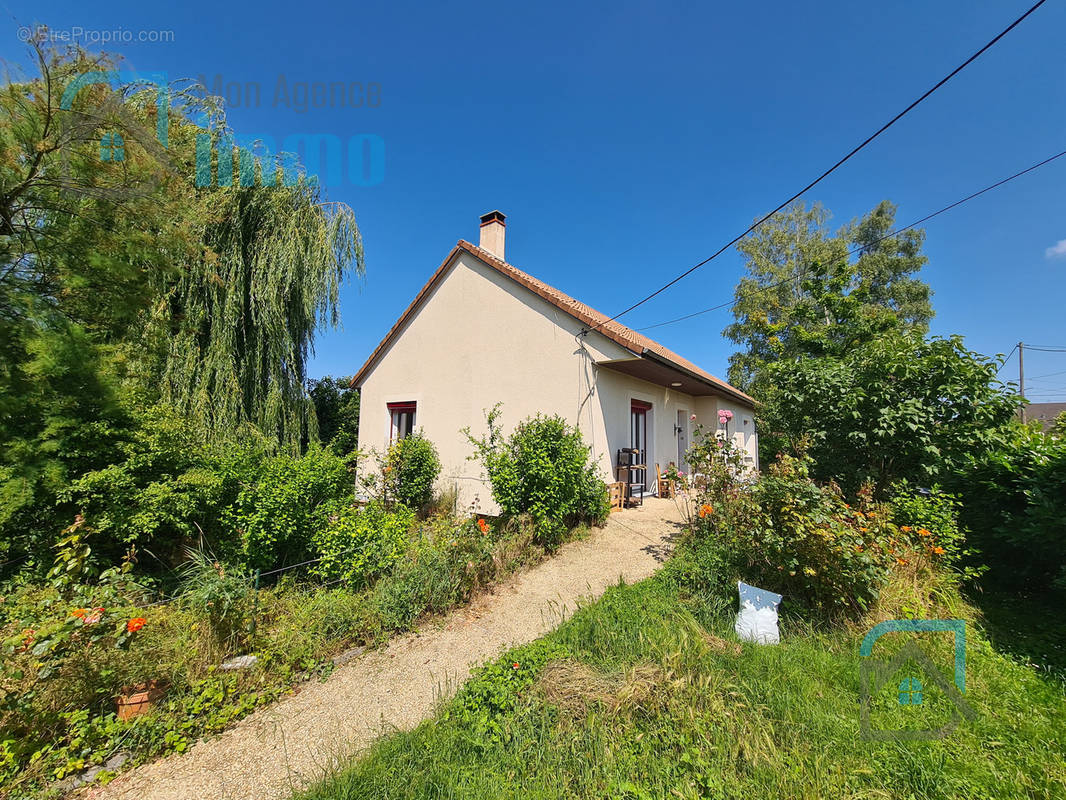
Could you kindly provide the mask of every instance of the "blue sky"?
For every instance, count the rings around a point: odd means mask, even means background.
[[[229,118],[237,131],[283,137],[291,133],[376,134],[386,141],[386,178],[376,187],[331,187],[329,197],[352,205],[366,242],[367,276],[345,288],[340,302],[344,329],[320,336],[311,374],[353,374],[459,237],[477,242],[477,215],[498,208],[508,214],[507,260],[607,313],[615,313],[703,258],[831,164],[1020,14],[1029,2],[973,2],[690,4],[648,2],[507,4],[387,3],[294,7],[288,3],[22,2],[6,1],[1,55],[10,63],[27,63],[16,27],[42,21],[55,29],[173,31],[172,43],[115,43],[133,69],[261,86],[259,104],[232,103]],[[899,205],[898,222],[907,223],[1066,147],[1066,73],[1062,45],[1066,3],[1051,2],[809,195],[843,224],[887,198]],[[1066,255],[1048,252],[1066,238],[1066,158],[928,223],[924,277],[935,290],[934,334],[963,333],[971,349],[1007,353],[1017,341],[1066,346]],[[621,321],[638,328],[728,300],[744,265],[732,250]],[[731,316],[722,310],[652,332],[658,340],[719,375],[733,347],[719,335]],[[381,85],[380,107],[295,109],[273,101],[280,75],[289,87],[301,82],[374,82]],[[1066,370],[1066,353],[1030,352],[1025,359],[1034,399],[1066,399],[1066,374],[1034,377]],[[1002,373],[1016,376],[1016,358]]]

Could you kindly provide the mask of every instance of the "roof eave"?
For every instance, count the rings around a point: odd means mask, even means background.
[[[640,355],[645,358],[676,370],[692,379],[710,387],[719,393],[740,401],[754,408],[757,404],[754,399],[726,383],[710,381],[705,377],[673,361],[664,358],[653,351],[644,348]]]

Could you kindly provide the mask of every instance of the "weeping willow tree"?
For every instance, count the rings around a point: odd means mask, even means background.
[[[135,386],[138,403],[165,402],[219,436],[249,423],[290,451],[315,432],[314,413],[306,387],[306,370],[317,330],[338,323],[338,290],[349,274],[364,273],[362,241],[351,208],[326,201],[314,179],[262,181],[262,172],[285,165],[293,173],[291,155],[254,158],[261,179],[253,186],[242,185],[240,169],[252,152],[237,147],[230,186],[196,186],[196,139],[206,133],[213,138],[216,168],[223,141],[230,148],[236,136],[227,123],[221,102],[179,82],[165,86],[121,78],[119,58],[74,50],[48,51],[37,41],[30,43],[41,77],[0,86],[0,329],[4,334],[0,350],[6,361],[29,362],[29,344],[9,359],[3,346],[15,338],[30,339],[46,328],[74,324],[85,330],[87,344],[117,378]],[[18,390],[8,390],[0,363],[0,409],[25,403]],[[60,376],[53,382],[60,393],[85,394]],[[0,420],[0,450],[3,446],[6,417]]]
[[[338,290],[352,273],[362,278],[365,268],[362,241],[353,210],[345,204],[325,201],[317,181],[301,174],[294,182],[292,154],[258,155],[249,147],[234,147],[230,186],[194,187],[196,137],[206,132],[214,139],[214,166],[221,169],[220,147],[233,147],[234,133],[228,126],[220,99],[191,93],[179,86],[172,86],[169,158],[178,180],[166,183],[167,191],[182,193],[184,225],[198,245],[193,258],[182,257],[178,270],[159,276],[157,298],[144,326],[149,378],[162,400],[218,436],[227,436],[250,423],[284,450],[295,451],[316,433],[314,407],[307,390],[307,365],[317,331],[339,325]],[[241,164],[254,163],[255,185],[242,185]],[[269,169],[275,173],[273,182],[262,180]]]
[[[303,180],[294,186],[218,188],[205,193],[209,211],[203,227],[203,253],[196,263],[189,264],[155,312],[156,326],[167,331],[160,385],[163,400],[205,423],[209,431],[230,432],[249,422],[290,451],[315,432],[313,405],[306,390],[307,364],[317,330],[338,324],[338,291],[349,272],[364,273],[363,245],[353,212],[347,205],[320,202],[318,188]]]

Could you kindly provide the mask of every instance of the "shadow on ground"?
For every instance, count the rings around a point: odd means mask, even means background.
[[[1024,595],[997,588],[971,592],[968,598],[981,610],[985,629],[991,642],[996,649],[1026,662],[1039,672],[1066,682],[1066,627],[1063,623],[1063,612],[1066,607],[1066,598],[1061,594]]]

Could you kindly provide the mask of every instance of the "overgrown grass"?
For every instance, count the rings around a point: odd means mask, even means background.
[[[680,589],[671,568],[636,586],[618,586],[545,638],[507,654],[470,681],[434,718],[411,732],[388,736],[350,767],[301,795],[301,800],[373,798],[739,798],[1045,798],[1066,796],[1066,696],[1063,685],[996,652],[974,622],[973,612],[953,596],[953,611],[971,616],[967,653],[967,699],[978,714],[943,741],[865,742],[859,731],[861,625],[822,628],[800,619],[784,617],[780,647],[738,644],[732,631],[732,610]],[[921,596],[905,580],[884,612],[892,613]],[[886,724],[905,722],[877,695],[874,709],[887,711]],[[920,713],[938,713],[942,704],[934,691]],[[932,648],[939,665],[944,654],[939,644]]]
[[[177,602],[130,611],[147,621],[125,647],[86,647],[42,683],[27,669],[17,669],[34,658],[29,649],[7,654],[0,676],[0,792],[40,797],[63,794],[54,784],[121,753],[127,756],[125,768],[169,752],[182,752],[200,737],[222,731],[257,708],[276,700],[302,680],[327,676],[334,667],[332,657],[353,646],[374,646],[430,617],[467,602],[476,591],[544,557],[546,551],[534,542],[533,526],[520,520],[481,527],[475,521],[443,516],[421,521],[411,535],[407,552],[374,584],[360,588],[318,586],[304,582],[309,576],[286,578],[276,585],[223,597],[230,579],[210,581]],[[26,587],[4,602],[2,622],[5,635],[22,629],[22,612],[66,617],[69,605],[55,589]],[[116,720],[115,699],[122,689],[152,680],[165,684],[169,690],[149,713],[126,722]],[[249,653],[258,657],[252,668],[231,672],[217,669],[228,656]],[[223,603],[229,610],[223,624],[216,618]],[[570,532],[574,538],[585,534],[584,527]],[[113,773],[103,772],[95,778],[106,781]],[[209,563],[204,574],[214,574]]]

